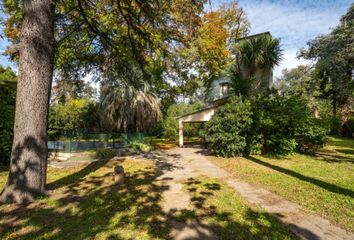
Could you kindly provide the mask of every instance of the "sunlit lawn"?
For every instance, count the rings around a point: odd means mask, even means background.
[[[346,229],[354,232],[354,139],[337,138],[331,137],[328,145],[314,156],[308,156],[299,154],[288,157],[278,158],[255,156],[247,158],[234,158],[228,159],[209,157],[213,162],[230,172],[235,176],[246,181],[266,188],[282,196],[303,206],[309,212],[319,214],[328,219],[334,224],[341,226]]]

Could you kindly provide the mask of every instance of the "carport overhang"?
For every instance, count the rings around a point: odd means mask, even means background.
[[[188,122],[191,123],[196,123],[205,122],[209,121],[214,114],[215,112],[220,106],[214,106],[206,108],[205,108],[192,113],[181,116],[176,119],[178,119],[179,127],[179,146],[182,147],[183,145],[183,127],[184,123]]]

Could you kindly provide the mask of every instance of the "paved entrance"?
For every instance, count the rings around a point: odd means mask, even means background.
[[[163,193],[164,202],[163,207],[166,212],[190,208],[190,196],[182,190],[181,180],[185,180],[203,175],[219,179],[233,188],[245,199],[249,202],[259,206],[277,217],[294,233],[303,239],[319,240],[320,239],[332,240],[337,239],[354,239],[354,235],[336,226],[332,225],[329,221],[318,216],[312,215],[305,213],[299,205],[288,201],[277,195],[266,190],[249,184],[233,177],[227,172],[208,161],[199,148],[176,148],[159,153],[160,155],[155,156],[159,173],[159,181],[168,186],[168,190]],[[190,222],[184,224],[176,222],[171,222],[171,225],[174,230],[172,236],[173,239],[217,239],[213,232],[209,229],[207,225]]]

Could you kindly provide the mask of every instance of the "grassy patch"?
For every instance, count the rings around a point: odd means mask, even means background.
[[[4,166],[3,167],[0,163],[0,189],[3,189],[3,185],[4,186],[6,182],[6,178],[8,174],[8,168]]]
[[[277,158],[258,156],[254,156],[247,158],[234,158],[226,159],[213,157],[209,157],[210,160],[230,172],[235,176],[246,181],[266,188],[288,199],[301,205],[310,212],[318,214],[330,220],[331,222],[351,231],[354,231],[354,146],[354,139],[336,138],[331,137],[328,145],[314,156],[310,156],[298,154],[293,156],[281,158]]]
[[[196,210],[192,211],[177,212],[175,215],[176,220],[181,221],[186,221],[190,219],[196,220],[211,227],[216,235],[221,239],[298,239],[293,235],[287,229],[272,216],[268,214],[256,207],[251,207],[244,201],[240,197],[235,191],[226,185],[216,180],[205,177],[201,177],[196,179],[190,179],[184,183],[184,188],[191,196],[192,203]]]
[[[169,232],[165,215],[159,205],[160,199],[161,187],[154,183],[155,175],[155,164],[147,161],[132,161],[126,160],[122,164],[128,174],[124,186],[118,186],[113,183],[111,173],[114,166],[119,163],[111,161],[104,161],[94,162],[84,167],[65,169],[48,168],[48,187],[52,192],[51,197],[43,197],[28,206],[8,205],[0,205],[0,239],[133,239],[164,239]],[[0,177],[2,183],[7,174],[3,176],[2,171]]]

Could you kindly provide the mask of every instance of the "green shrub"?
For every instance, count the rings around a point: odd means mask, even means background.
[[[280,155],[286,155],[291,154],[298,150],[302,152],[312,152],[323,146],[326,138],[326,129],[317,121],[313,120],[307,100],[296,95],[292,96],[282,96],[277,95],[269,97],[259,96],[253,100],[252,104],[253,118],[252,133],[250,134],[248,142],[252,143],[258,138],[258,142],[262,142],[261,153],[265,154]]]
[[[285,136],[280,134],[273,134],[275,135],[270,135],[264,142],[263,146],[262,147],[262,151],[264,154],[281,155],[289,155],[294,153],[296,149],[297,145],[297,141],[289,136]]]
[[[301,123],[296,130],[295,137],[298,145],[297,148],[299,152],[306,153],[312,153],[319,149],[323,147],[326,142],[327,137],[326,136],[326,129],[320,125],[319,121],[316,119],[309,119],[306,121]]]
[[[6,79],[13,74],[9,69],[5,69],[0,66],[0,125],[0,164],[7,164],[10,160],[11,154],[11,150],[13,139],[13,131],[15,111],[16,88],[16,84],[15,79]],[[1,81],[4,79],[12,81]]]
[[[336,117],[331,117],[330,120],[330,134],[335,135],[339,135],[341,134],[341,130],[342,122],[339,116],[334,116]]]
[[[133,141],[132,143],[131,141],[131,146],[132,148],[143,152],[147,152],[151,151],[151,147],[150,145],[140,141]]]
[[[0,164],[3,163],[8,163],[10,160],[12,143],[13,139],[13,129],[14,121],[15,107],[13,106],[8,106],[4,105],[6,106],[0,106]]]
[[[247,100],[243,101],[240,97],[232,97],[231,102],[222,107],[211,119],[206,125],[204,135],[209,147],[212,151],[212,152],[218,156],[228,157],[239,156],[244,154],[246,149],[247,143],[247,135],[251,125],[252,121],[252,115],[250,102]]]
[[[289,155],[297,151],[306,153],[310,153],[316,151],[324,145],[326,141],[326,129],[320,121],[313,118],[307,100],[297,96],[283,96],[275,95],[273,96],[259,96],[253,99],[251,103],[247,100],[243,100],[239,97],[234,98],[217,112],[206,125],[204,133],[205,138],[212,152],[218,156],[228,157],[251,154]]]
[[[60,135],[74,135],[81,132],[87,132],[91,130],[98,120],[96,104],[93,100],[84,98],[82,99],[73,99],[63,104],[56,104],[50,107],[49,112],[48,125],[48,132],[49,138],[54,140],[58,139]]]
[[[117,151],[115,149],[105,148],[101,148],[96,150],[96,157],[100,159],[109,159],[114,157],[117,156]]]

